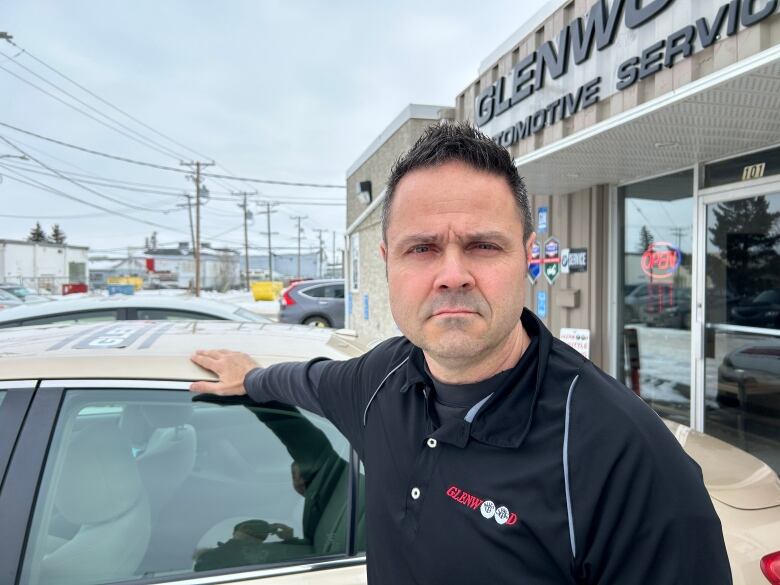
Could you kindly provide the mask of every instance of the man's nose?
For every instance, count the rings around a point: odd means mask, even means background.
[[[464,256],[463,252],[460,248],[452,246],[448,246],[444,251],[440,259],[434,283],[435,290],[448,289],[456,290],[473,288],[475,283],[473,276],[467,264],[467,260]]]

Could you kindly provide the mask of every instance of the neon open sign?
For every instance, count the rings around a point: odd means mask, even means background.
[[[642,255],[641,260],[641,266],[644,273],[650,277],[656,279],[663,279],[672,277],[679,267],[682,260],[682,255],[680,250],[672,244],[667,242],[656,242],[651,244]]]

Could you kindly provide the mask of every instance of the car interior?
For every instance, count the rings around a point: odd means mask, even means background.
[[[188,392],[160,390],[68,390],[66,393],[40,487],[20,582],[32,585],[103,583],[242,567],[297,563],[346,555],[350,445],[340,433],[323,418],[282,404],[255,405],[194,402]],[[364,550],[363,490],[359,490],[356,534],[359,550]]]

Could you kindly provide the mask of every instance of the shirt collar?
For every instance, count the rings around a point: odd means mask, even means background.
[[[467,442],[463,440],[463,432],[477,440],[494,446],[516,448],[522,444],[530,429],[533,421],[533,414],[545,373],[552,340],[552,335],[538,317],[528,309],[524,309],[521,318],[522,325],[533,341],[527,351],[533,351],[536,355],[524,355],[527,359],[521,359],[512,372],[481,408],[471,424],[463,420],[463,425],[459,425],[456,433],[459,438],[452,442],[461,448]],[[405,380],[400,389],[402,393],[413,387],[433,386],[433,382],[425,371],[425,359],[422,350],[413,345],[405,369]],[[518,388],[517,385],[524,372],[525,368],[532,365],[535,369],[532,387]]]

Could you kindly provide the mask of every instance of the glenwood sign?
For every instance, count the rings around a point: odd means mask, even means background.
[[[515,65],[507,76],[500,77],[478,95],[475,101],[475,122],[499,144],[507,147],[596,103],[600,100],[674,65],[723,38],[735,35],[741,27],[751,27],[771,16],[777,10],[778,0],[694,0],[599,0],[584,17],[578,17],[557,33],[557,40],[546,42]]]

